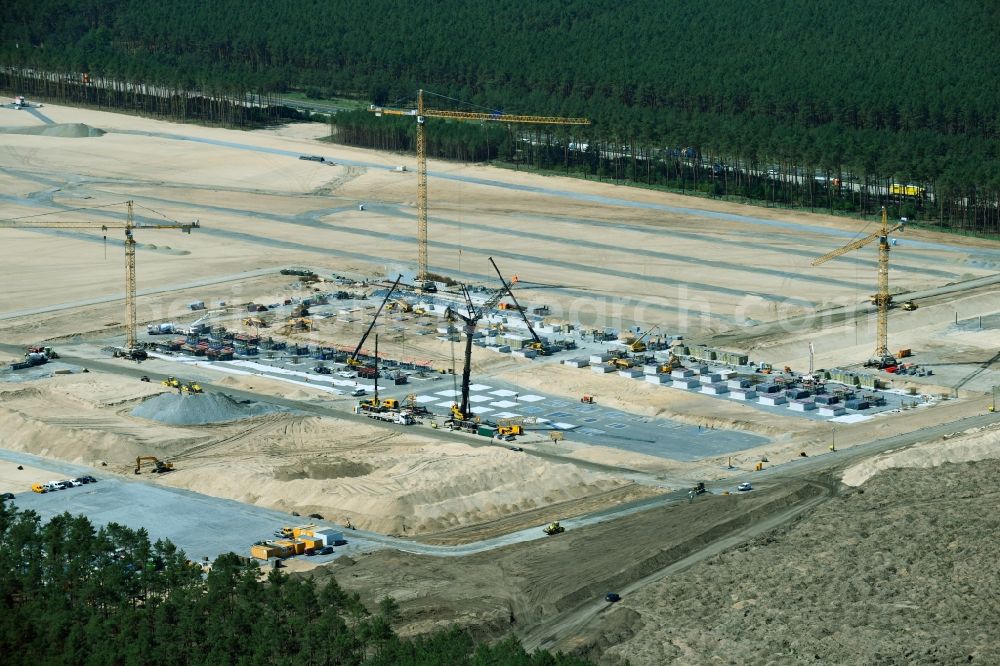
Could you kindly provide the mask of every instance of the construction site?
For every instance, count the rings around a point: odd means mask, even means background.
[[[935,232],[883,215],[865,220],[709,199],[481,165],[470,166],[330,144],[328,124],[305,123],[252,131],[233,131],[46,104],[42,109],[0,109],[0,229],[6,286],[0,297],[0,489],[44,516],[68,511],[148,529],[201,560],[229,551],[337,582],[369,601],[389,594],[399,601],[408,634],[456,622],[490,637],[513,631],[530,648],[573,650],[612,662],[667,663],[650,645],[670,643],[637,619],[665,612],[652,587],[687,557],[714,558],[734,533],[745,542],[830,500],[824,511],[882,469],[968,463],[997,456],[996,394],[1000,388],[1000,242]],[[62,492],[31,490],[55,474],[97,476],[98,482]],[[899,454],[912,445],[925,447],[919,456]],[[674,641],[671,659],[687,649]]]

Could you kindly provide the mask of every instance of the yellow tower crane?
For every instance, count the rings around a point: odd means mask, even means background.
[[[873,356],[865,365],[881,368],[895,365],[895,358],[888,352],[887,331],[888,311],[892,300],[889,290],[888,278],[890,242],[887,234],[903,228],[903,224],[888,225],[886,208],[882,206],[882,215],[881,228],[876,232],[834,250],[813,261],[812,265],[817,266],[829,260],[865,246],[878,239],[878,268],[877,291],[872,299],[877,308],[877,321],[876,348]]]
[[[499,112],[491,113],[469,112],[425,108],[424,103],[424,90],[418,90],[417,109],[395,109],[372,105],[368,109],[377,116],[387,115],[408,116],[415,117],[417,125],[416,139],[417,159],[417,206],[418,280],[423,281],[428,280],[427,235],[427,184],[425,123],[427,118],[435,118],[466,121],[531,124],[568,125],[589,125],[591,120],[584,118],[554,117],[504,114]]]
[[[113,206],[125,205],[127,213],[125,221],[81,222],[69,222],[41,219],[51,215],[64,213],[46,213],[0,221],[0,228],[26,229],[39,228],[70,229],[98,229],[105,232],[111,229],[123,229],[125,234],[124,242],[126,263],[125,282],[125,324],[126,341],[120,355],[130,358],[140,359],[144,355],[138,343],[136,329],[136,281],[135,268],[136,242],[133,235],[133,230],[160,229],[177,229],[185,233],[190,233],[191,229],[200,227],[198,221],[186,224],[172,221],[166,224],[134,224],[134,202],[130,200],[100,207],[105,208]],[[79,210],[94,210],[88,208]]]

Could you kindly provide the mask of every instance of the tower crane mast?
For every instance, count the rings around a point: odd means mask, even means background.
[[[891,302],[888,278],[890,244],[888,234],[894,231],[903,229],[903,223],[888,226],[886,208],[882,207],[881,228],[876,232],[847,244],[820,257],[812,262],[813,267],[852,251],[878,240],[878,259],[877,292],[873,297],[877,310],[876,348],[872,357],[865,365],[876,367],[887,367],[895,364],[895,359],[888,351],[887,332],[888,312]]]
[[[125,278],[125,344],[121,355],[138,360],[144,357],[145,353],[138,344],[136,327],[136,242],[132,230],[161,229],[177,229],[190,235],[191,229],[200,227],[199,222],[187,223],[172,222],[168,224],[145,224],[137,225],[134,220],[134,202],[130,200],[122,203],[126,206],[126,219],[122,221],[91,222],[59,221],[39,218],[50,215],[50,213],[10,219],[0,221],[0,228],[24,229],[43,228],[68,229],[97,229],[105,232],[111,229],[120,229],[124,231],[125,238],[124,242],[126,263]]]
[[[469,121],[528,124],[567,125],[589,125],[591,120],[584,118],[504,114],[500,112],[482,113],[426,108],[424,102],[424,90],[420,89],[417,96],[417,107],[413,109],[398,109],[372,105],[368,109],[378,117],[384,115],[407,116],[416,118],[417,186],[417,219],[418,263],[417,280],[428,281],[427,226],[427,199],[426,133],[425,124],[427,118],[435,118],[462,121]]]

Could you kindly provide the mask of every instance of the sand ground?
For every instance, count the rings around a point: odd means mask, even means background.
[[[491,255],[508,275],[518,274],[525,303],[551,306],[554,320],[623,328],[637,324],[750,352],[756,359],[805,371],[812,341],[816,367],[852,366],[868,358],[874,345],[874,316],[824,318],[816,313],[866,301],[875,281],[875,251],[870,247],[813,269],[811,260],[874,229],[874,221],[744,205],[574,179],[430,160],[430,270],[493,286]],[[123,207],[94,208],[132,199],[140,223],[200,221],[190,236],[169,230],[137,230],[138,319],[144,322],[191,320],[188,302],[268,302],[310,290],[273,269],[292,265],[361,278],[412,276],[415,268],[415,167],[412,156],[353,149],[319,142],[327,128],[312,123],[245,133],[58,106],[42,109],[56,123],[82,123],[106,134],[84,137],[0,133],[0,220],[50,212],[52,220],[102,222],[122,219]],[[107,372],[0,384],[0,426],[4,447],[129,473],[137,454],[175,459],[178,470],[153,481],[304,514],[315,512],[383,532],[461,540],[487,533],[481,526],[516,527],[519,515],[542,524],[547,506],[566,516],[657,493],[673,479],[720,476],[727,461],[715,457],[684,464],[599,446],[565,448],[559,461],[443,439],[428,429],[393,431],[347,419],[275,414],[218,425],[173,426],[136,418],[129,411],[164,388]],[[372,599],[387,592],[405,601],[414,632],[457,619],[493,635],[606,591],[616,559],[606,540],[634,548],[636,571],[664,564],[693,520],[710,530],[731,515],[736,502],[769,502],[760,498],[725,498],[694,513],[668,512],[654,528],[642,521],[511,551],[498,558],[470,560],[467,572],[387,553],[337,567]],[[102,345],[121,340],[123,279],[121,231],[1,229],[5,287],[0,296],[0,340],[11,345],[51,340],[61,348],[96,354]],[[937,406],[837,427],[837,445],[845,447],[985,411],[988,388],[1000,384],[996,350],[997,289],[991,286],[926,299],[916,312],[890,312],[890,347],[912,347],[915,361],[936,369],[933,378],[895,378],[897,388],[950,397]],[[767,435],[768,445],[733,457],[742,471],[765,454],[774,464],[826,451],[829,424],[773,416],[739,405],[554,366],[502,359],[476,350],[475,375],[516,376],[519,384],[558,396],[599,395],[602,402],[631,413]],[[908,293],[993,275],[1000,269],[1000,244],[910,229],[892,246],[892,290]],[[336,403],[327,394],[257,378],[226,378],[206,371],[212,382],[279,397]],[[430,336],[406,336],[386,341],[388,352],[446,362],[453,350]],[[339,317],[301,339],[327,344],[356,342],[365,313]],[[647,627],[616,654],[639,663],[662,663],[653,648],[663,637]],[[686,626],[687,636],[666,657],[684,659],[715,639]],[[0,128],[40,124],[32,115],[0,109]],[[659,617],[664,606],[651,591],[631,612]],[[885,465],[912,464],[888,456],[850,473],[859,481]],[[918,456],[922,459],[969,460],[968,451]],[[648,486],[611,470],[619,466],[644,474]],[[334,166],[296,159],[299,154],[324,154]],[[757,560],[727,575],[751,579]],[[0,470],[0,485],[20,483],[20,475]],[[149,370],[174,375],[168,362],[152,361]],[[689,591],[712,577],[699,570]],[[733,597],[734,614],[753,605]],[[689,608],[699,603],[695,595],[679,599]],[[775,599],[800,594],[783,588]],[[985,327],[967,325],[984,315]]]

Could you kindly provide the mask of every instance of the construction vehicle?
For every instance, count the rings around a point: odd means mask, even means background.
[[[181,389],[181,382],[176,378],[172,376],[168,376],[168,377],[161,381],[161,384],[167,387]]]
[[[382,405],[384,409],[390,410],[394,410],[399,409],[400,404],[398,399],[390,398],[388,399],[382,399]]]
[[[658,325],[654,325],[639,336],[634,338],[626,339],[625,343],[632,353],[642,353],[647,351],[647,346],[644,341],[650,333],[657,329]]]
[[[544,527],[543,530],[544,533],[549,536],[563,533],[566,529],[558,522],[560,521],[555,521]]]
[[[918,305],[912,300],[906,300],[900,307],[905,311],[913,311],[918,309]]]
[[[865,237],[852,242],[828,253],[812,262],[812,266],[817,266],[829,260],[865,246],[874,241],[878,241],[878,289],[875,295],[875,304],[877,308],[877,321],[876,346],[873,356],[865,363],[866,367],[884,368],[896,365],[896,361],[888,349],[887,332],[888,312],[891,301],[888,278],[890,245],[888,233],[904,228],[902,223],[889,227],[887,219],[887,210],[883,205],[881,229]]]
[[[164,473],[175,470],[173,463],[165,462],[161,461],[154,456],[141,456],[136,458],[136,465],[134,471],[136,475],[140,474],[143,463],[149,462],[153,466],[152,473]]]
[[[155,223],[136,225],[134,221],[134,202],[130,200],[123,203],[126,207],[126,220],[106,220],[99,222],[72,222],[46,221],[39,219],[50,213],[39,214],[0,221],[0,226],[7,228],[15,228],[95,229],[106,232],[110,229],[123,229],[125,235],[126,279],[125,302],[125,346],[115,349],[114,356],[139,361],[147,359],[147,354],[139,345],[137,336],[136,311],[136,275],[135,271],[136,243],[132,230],[167,229],[175,229],[190,234],[191,230],[200,227],[198,220],[188,224],[173,221],[165,224]],[[105,208],[122,205],[120,202],[97,208]],[[74,209],[92,211],[97,209]],[[164,217],[156,211],[149,211]]]
[[[631,359],[625,358],[613,358],[609,360],[609,364],[616,368],[621,369],[629,369],[633,368],[635,364]]]
[[[691,488],[690,493],[694,495],[699,495],[703,494],[707,492],[704,482],[698,482],[695,486]]]
[[[406,116],[413,117],[416,121],[417,177],[417,235],[418,245],[417,280],[424,282],[423,291],[428,292],[427,283],[429,279],[427,255],[427,185],[426,142],[425,125],[427,118],[436,118],[462,121],[562,125],[589,125],[590,121],[585,118],[573,118],[509,115],[498,112],[485,113],[429,109],[424,106],[424,90],[419,90],[417,96],[417,107],[413,109],[394,109],[371,105],[368,110],[378,117],[385,115]]]
[[[182,391],[191,394],[199,394],[203,393],[203,388],[196,382],[192,381],[182,385]]]
[[[511,289],[511,285],[518,281],[516,276],[509,282],[505,280],[494,260],[490,257],[489,259],[502,283],[504,285],[503,289],[511,298],[514,302],[512,309],[516,309],[521,316],[527,327],[533,341],[527,345],[527,348],[532,350],[541,355],[549,355],[552,351],[550,347],[543,342],[534,329],[522,306],[521,307]]]
[[[243,319],[242,324],[245,326],[257,328],[268,328],[268,323],[260,318],[254,317],[251,317]]]
[[[364,343],[374,327],[377,321],[379,315],[398,285],[403,276],[399,274],[380,304],[372,318],[370,325],[362,336],[354,351],[346,361],[348,366],[354,367],[361,366],[362,362],[357,359]]]
[[[46,488],[42,484],[38,483],[31,484],[31,490],[36,493],[42,494],[46,492]]]
[[[472,352],[473,339],[478,323],[486,313],[493,309],[507,292],[506,288],[494,291],[478,309],[473,303],[471,296],[464,284],[461,288],[465,299],[467,315],[463,315],[449,306],[445,312],[446,319],[452,322],[459,320],[464,323],[465,343],[461,393],[461,402],[453,404],[451,408],[451,415],[447,421],[452,426],[461,429],[474,430],[479,420],[472,411],[470,405],[470,387]]]
[[[497,436],[519,436],[524,434],[524,429],[522,425],[516,424],[499,426],[497,430]]]
[[[580,402],[586,404],[594,404],[595,400],[594,396],[585,394],[581,397]]]

